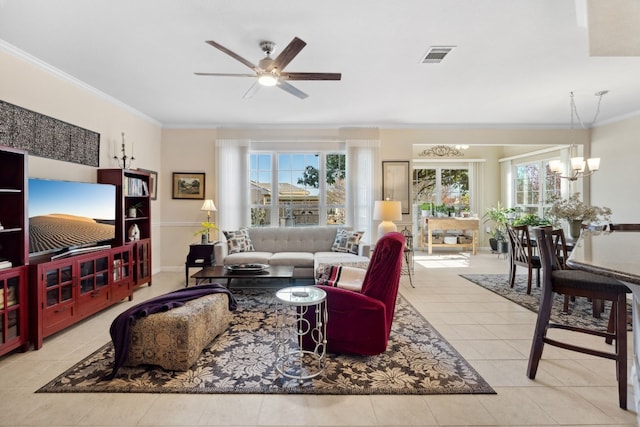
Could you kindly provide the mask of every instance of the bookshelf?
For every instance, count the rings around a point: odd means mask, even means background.
[[[28,250],[27,183],[27,152],[23,150],[0,146],[0,305],[0,356],[18,348],[24,351],[29,348],[28,318],[28,295],[27,276]]]
[[[147,283],[151,286],[151,201],[149,189],[149,182],[150,174],[144,171],[125,169],[98,169],[98,182],[116,185],[116,236],[113,246],[131,245],[133,252],[134,287]],[[135,226],[139,231],[139,240],[133,240],[129,239],[130,229]]]

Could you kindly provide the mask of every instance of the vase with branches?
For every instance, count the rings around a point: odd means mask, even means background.
[[[580,193],[576,192],[567,199],[558,198],[554,199],[553,203],[549,211],[549,215],[556,219],[556,224],[560,220],[564,220],[568,222],[570,227],[570,235],[575,238],[579,237],[581,224],[585,223],[589,224],[604,221],[609,221],[613,211],[607,207],[601,207],[585,204],[580,198]]]

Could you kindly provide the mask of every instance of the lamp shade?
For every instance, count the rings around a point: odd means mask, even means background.
[[[383,221],[402,221],[402,213],[401,202],[399,201],[383,200],[385,201],[375,201],[374,208],[373,219]]]
[[[208,199],[206,200],[205,200],[200,210],[203,211],[217,211],[215,204],[214,204],[213,200],[209,199]]]
[[[393,221],[402,221],[402,215],[401,202],[399,201],[383,200],[385,201],[375,201],[373,215],[373,219],[381,221],[378,227],[378,237],[380,238],[385,234],[390,232],[397,231],[397,228]]]

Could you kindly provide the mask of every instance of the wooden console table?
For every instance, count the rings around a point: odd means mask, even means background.
[[[480,222],[479,218],[458,218],[446,217],[442,218],[432,217],[423,217],[423,231],[421,234],[421,245],[424,249],[425,230],[426,230],[428,254],[432,254],[433,247],[470,247],[473,255],[475,255],[477,250],[477,245],[478,233]],[[468,230],[472,232],[470,243],[457,243],[453,244],[437,243],[433,243],[433,232],[437,230],[443,231],[452,230],[461,230],[463,233]]]

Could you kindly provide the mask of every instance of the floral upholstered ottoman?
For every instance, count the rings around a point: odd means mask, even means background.
[[[182,306],[165,312],[157,313],[136,320],[131,327],[130,346],[125,366],[135,366],[143,364],[157,365],[168,370],[186,371],[195,363],[204,348],[220,334],[228,328],[231,318],[228,295],[221,293],[204,296],[188,302]]]

